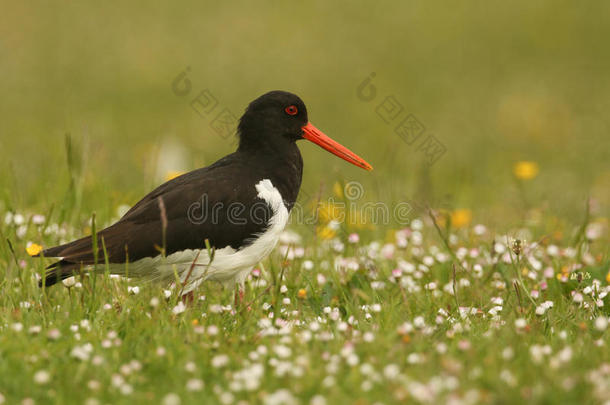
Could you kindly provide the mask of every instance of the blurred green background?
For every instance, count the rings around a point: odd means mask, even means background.
[[[188,170],[209,164],[234,150],[236,141],[219,137],[210,127],[211,118],[200,117],[189,105],[189,99],[207,87],[222,106],[239,116],[250,101],[273,88],[296,92],[307,103],[310,119],[315,125],[368,160],[376,169],[369,174],[309,144],[300,143],[305,162],[304,190],[317,191],[322,181],[328,195],[335,180],[360,181],[366,188],[364,199],[392,202],[405,200],[449,209],[472,209],[473,220],[506,228],[515,226],[539,212],[564,223],[577,224],[582,220],[586,198],[591,197],[594,216],[608,217],[610,202],[610,47],[610,2],[576,4],[567,1],[513,2],[381,2],[239,2],[141,2],[53,3],[49,2],[3,3],[0,21],[0,115],[1,153],[0,202],[7,209],[46,212],[51,205],[62,206],[72,178],[82,197],[80,221],[96,210],[102,218],[110,218],[119,204],[132,204],[172,171]],[[376,106],[391,94],[448,149],[441,159],[427,167],[423,154],[404,142],[375,112]],[[172,80],[188,66],[193,89],[191,95],[181,98],[172,92]],[[516,179],[512,168],[517,161],[534,161],[540,172],[527,182]],[[377,98],[365,103],[356,96],[357,86],[373,71]],[[78,156],[71,175],[66,162],[65,133],[69,133]]]

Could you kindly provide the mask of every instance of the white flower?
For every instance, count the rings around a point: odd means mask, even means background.
[[[179,405],[181,404],[181,400],[179,396],[177,394],[173,393],[169,393],[163,398],[162,403],[162,405]]]
[[[229,358],[227,355],[223,354],[219,354],[219,355],[214,356],[211,361],[212,366],[215,368],[220,368],[226,366],[229,362]]]
[[[13,217],[13,223],[17,225],[21,225],[24,223],[25,219],[23,215],[19,214],[15,214]]]
[[[417,353],[410,353],[407,357],[407,362],[410,364],[417,364],[422,362],[422,357]]]
[[[423,229],[423,224],[422,220],[418,219],[413,219],[415,220],[411,221],[411,228],[414,230],[419,230]]]
[[[530,354],[534,363],[540,363],[542,360],[544,355],[546,355],[550,354],[550,346],[547,345],[543,346],[537,345],[535,344],[530,347]]]
[[[473,227],[473,230],[475,234],[475,235],[480,236],[486,233],[487,229],[484,225],[480,224],[478,224]]]
[[[346,359],[346,363],[351,366],[353,367],[359,364],[359,359],[358,355],[354,353],[350,353],[347,357]]]
[[[34,382],[41,385],[46,384],[50,381],[51,377],[49,372],[45,370],[38,370],[34,375]]]
[[[494,250],[497,254],[501,254],[505,252],[506,251],[506,247],[505,245],[498,242],[494,244]]]
[[[89,382],[88,380],[87,386],[89,389],[94,391],[100,389],[101,387],[101,385],[99,381],[95,380],[90,380]]]
[[[135,287],[128,286],[128,292],[133,295],[135,295],[139,294],[140,290],[141,289],[137,286],[133,286]]]
[[[527,321],[523,318],[519,318],[515,320],[515,327],[518,329],[522,329],[526,327],[527,325]]]
[[[513,374],[509,371],[509,370],[505,369],[501,371],[500,375],[500,379],[502,380],[508,385],[512,387],[516,385],[517,381]]]
[[[204,382],[200,379],[192,378],[194,379],[189,379],[186,384],[186,387],[187,391],[199,391],[203,390],[204,386]]]
[[[393,380],[399,375],[400,371],[400,369],[398,365],[391,363],[393,364],[390,364],[386,365],[383,371],[384,376],[389,380]]]
[[[441,342],[436,345],[436,351],[440,354],[444,354],[446,353],[448,348],[446,344],[442,342]]]
[[[536,309],[535,313],[538,315],[543,315],[548,309],[553,307],[554,305],[555,304],[551,301],[546,301],[542,303],[536,308]]]
[[[123,385],[125,381],[124,382],[124,378],[121,375],[117,374],[113,374],[111,377],[111,382],[112,386],[117,387],[117,388]]]
[[[413,321],[413,325],[417,328],[423,328],[425,325],[425,321],[423,317],[421,316],[417,316]]]
[[[600,331],[604,331],[607,328],[608,324],[608,318],[602,315],[599,315],[595,320],[595,328]]]
[[[434,263],[434,258],[430,256],[425,256],[422,260],[423,264],[426,266],[431,267]]]
[[[75,283],[76,285],[76,280],[74,276],[70,276],[62,281],[63,285],[67,287],[68,288],[74,287]]]
[[[588,239],[593,240],[600,238],[603,234],[603,225],[600,223],[590,223],[587,227],[586,231],[586,235]]]
[[[556,245],[552,245],[552,244],[547,247],[547,254],[554,257],[559,255],[560,251],[560,250]]]
[[[299,404],[297,400],[288,389],[280,389],[264,398],[264,405],[294,405]]]
[[[565,347],[565,348],[560,351],[557,355],[558,359],[563,363],[568,362],[572,359],[572,349],[568,346]]]
[[[129,375],[132,373],[132,369],[130,365],[128,364],[124,364],[120,367],[119,371],[124,375]]]
[[[131,395],[133,392],[133,387],[129,384],[123,384],[120,388],[121,393],[124,395]]]
[[[52,329],[48,331],[47,336],[48,338],[52,340],[56,340],[60,338],[61,336],[61,332],[57,329]]]
[[[292,352],[291,349],[286,346],[282,345],[279,345],[275,346],[274,350],[278,357],[282,358],[286,358],[290,356],[291,356]]]
[[[313,396],[310,401],[310,405],[326,405],[327,403],[326,398],[321,395],[318,394],[318,395]]]
[[[490,314],[494,316],[495,316],[500,312],[502,311],[503,307],[499,305],[497,305],[493,307],[487,312]]]
[[[82,361],[88,361],[93,350],[93,346],[89,343],[87,343],[81,346],[75,346],[72,350],[70,354],[71,356],[76,358]]]
[[[177,315],[183,313],[186,309],[186,305],[181,301],[172,309],[172,313]]]
[[[32,223],[36,225],[43,225],[46,219],[44,215],[38,214],[36,214],[32,216]]]
[[[397,328],[397,332],[402,335],[410,333],[414,330],[413,325],[409,322],[405,322]]]
[[[91,329],[91,325],[89,320],[87,319],[82,319],[80,323],[80,327],[88,331],[92,330]]]

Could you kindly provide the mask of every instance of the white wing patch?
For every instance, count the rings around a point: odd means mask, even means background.
[[[268,179],[264,179],[255,185],[259,197],[268,204],[272,211],[272,215],[269,221],[267,229],[258,235],[251,244],[237,251],[229,246],[215,251],[211,264],[207,249],[190,249],[173,253],[164,258],[160,255],[155,257],[142,259],[128,264],[127,271],[129,276],[135,276],[157,281],[172,281],[177,274],[181,282],[188,281],[183,293],[185,294],[193,290],[206,280],[217,280],[227,287],[243,283],[251,269],[271,252],[276,245],[288,221],[289,213],[279,192]],[[111,265],[111,272],[122,274],[126,273],[125,265]]]

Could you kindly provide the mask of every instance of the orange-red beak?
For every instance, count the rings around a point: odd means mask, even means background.
[[[354,153],[329,137],[310,123],[307,123],[302,129],[304,134],[303,137],[308,140],[316,144],[339,157],[357,166],[370,171],[373,169],[371,165]]]

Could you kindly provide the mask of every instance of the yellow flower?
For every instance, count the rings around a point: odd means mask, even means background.
[[[334,193],[336,197],[343,198],[344,194],[343,193],[343,187],[339,182],[335,182],[333,186],[333,193]]]
[[[165,176],[165,181],[169,181],[175,178],[180,176],[186,172],[180,171],[171,170],[167,172]]]
[[[307,291],[305,289],[301,288],[302,289],[299,289],[297,294],[298,298],[303,299],[305,299],[307,296]]]
[[[324,222],[329,222],[332,220],[339,220],[341,223],[345,218],[345,207],[341,205],[334,204],[334,203],[329,202],[327,203],[320,203],[318,210],[319,218]]]
[[[539,166],[536,162],[528,161],[520,161],[515,164],[513,168],[513,172],[516,178],[520,180],[530,180],[534,178],[538,175],[539,170]]]
[[[610,271],[609,271],[606,276],[606,280],[608,284],[609,283],[610,285]]]
[[[451,214],[451,223],[453,227],[460,228],[469,225],[472,219],[472,214],[471,210],[467,209],[456,209]]]
[[[327,226],[322,226],[324,227],[318,227],[317,232],[318,236],[322,239],[331,239],[335,237],[336,235],[336,231],[331,228]]]
[[[30,256],[34,256],[39,254],[43,249],[44,248],[40,245],[35,243],[29,243],[27,247],[26,246],[26,251]]]

